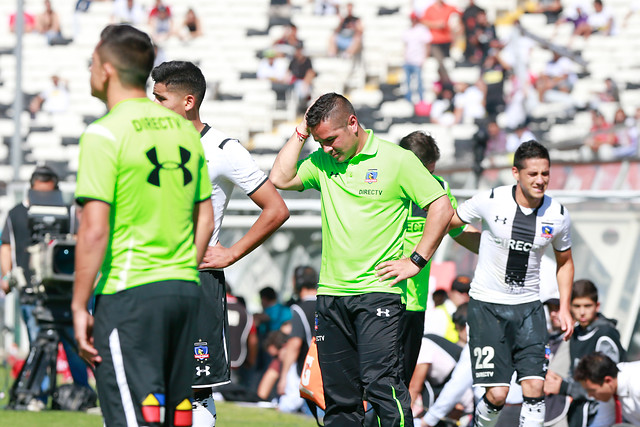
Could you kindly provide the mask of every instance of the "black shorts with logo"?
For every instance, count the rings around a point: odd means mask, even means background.
[[[468,309],[469,341],[474,385],[491,386],[508,386],[514,371],[516,371],[518,383],[524,379],[544,379],[547,368],[546,346],[548,339],[548,335],[543,307],[540,301],[514,305],[496,304],[475,300],[471,297]]]
[[[99,295],[96,299],[94,330],[94,344],[103,361],[96,365],[95,373],[101,409],[106,425],[160,425],[164,421],[167,425],[184,426],[191,425],[191,351],[189,347],[195,324],[195,314],[198,303],[199,291],[196,282],[170,280],[142,285],[108,295]]]
[[[230,364],[227,335],[228,327],[227,306],[224,271],[218,270],[202,270],[200,274],[200,295],[196,326],[195,328],[196,334],[193,340],[193,388],[204,388],[230,383]]]

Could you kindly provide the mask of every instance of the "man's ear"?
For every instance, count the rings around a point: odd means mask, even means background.
[[[117,76],[117,70],[110,62],[106,62],[102,64],[103,69],[105,73],[105,77],[108,77]]]
[[[189,94],[184,97],[184,107],[187,112],[197,108],[196,104],[196,100],[194,96],[190,94]]]

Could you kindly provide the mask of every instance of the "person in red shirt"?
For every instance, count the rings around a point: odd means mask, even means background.
[[[432,5],[427,8],[421,19],[422,23],[428,27],[432,35],[432,55],[441,63],[444,58],[449,56],[451,44],[454,38],[454,34],[450,25],[450,19],[453,14],[462,15],[462,12],[457,8],[446,3],[442,0],[436,0]]]

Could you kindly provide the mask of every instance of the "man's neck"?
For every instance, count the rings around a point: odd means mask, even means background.
[[[107,100],[107,107],[109,111],[116,105],[121,102],[129,99],[142,98],[148,98],[145,90],[136,88],[136,89],[117,90],[111,91],[114,93],[108,93]]]

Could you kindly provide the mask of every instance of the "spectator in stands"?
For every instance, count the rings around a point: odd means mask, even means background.
[[[442,0],[435,0],[432,5],[427,8],[421,18],[421,20],[431,32],[433,38],[431,52],[433,57],[437,59],[439,63],[442,63],[443,59],[450,56],[450,49],[456,33],[450,26],[450,20],[452,15],[461,15],[462,13],[455,7],[446,3]]]
[[[339,4],[339,0],[314,0],[314,14],[319,15],[336,15],[338,12]]]
[[[305,406],[305,402],[300,396],[299,387],[300,377],[304,363],[312,338],[315,334],[315,313],[318,275],[315,269],[309,266],[299,266],[294,271],[294,279],[296,292],[299,296],[299,301],[291,306],[292,318],[292,331],[283,349],[282,371],[277,387],[277,392],[279,396],[279,409],[284,412],[296,412],[300,411],[308,413],[310,409]]]
[[[71,40],[66,39],[62,36],[59,17],[56,11],[53,10],[50,0],[44,0],[44,11],[36,16],[36,30],[41,34],[45,35],[48,44],[51,45],[68,44]]]
[[[287,60],[278,56],[275,50],[271,49],[267,49],[263,53],[261,61],[259,62],[256,74],[257,78],[267,80],[278,83],[285,83],[287,80]]]
[[[586,22],[581,23],[579,27],[576,30],[576,34],[583,36],[586,40],[592,33],[597,33],[605,35],[612,35],[616,34],[617,30],[615,25],[615,21],[613,13],[610,9],[604,7],[602,0],[594,0],[593,5],[593,12],[589,13]]]
[[[329,56],[335,56],[339,55],[348,58],[353,58],[359,55],[362,49],[363,27],[361,19],[353,14],[353,3],[347,3],[346,8],[346,14],[340,18],[340,22],[329,40]]]
[[[150,16],[149,23],[151,36],[155,44],[161,43],[170,38],[173,34],[173,20],[168,8],[162,4],[156,7],[156,13]]]
[[[296,47],[288,69],[292,84],[293,96],[297,104],[297,111],[303,114],[306,110],[307,104],[310,99],[313,80],[316,75],[310,58],[305,53],[301,40]]]
[[[485,154],[488,158],[497,154],[501,154],[505,153],[506,149],[507,136],[506,132],[499,127],[495,120],[490,120],[487,126],[487,131],[488,137]]]
[[[432,39],[431,33],[420,21],[418,16],[413,12],[410,17],[411,21],[411,27],[404,32],[403,38],[405,49],[405,57],[404,68],[406,76],[406,82],[407,90],[405,97],[408,101],[413,103],[413,92],[412,87],[414,81],[417,93],[420,103],[424,100],[423,91],[422,68],[423,63],[429,55],[429,45]]]
[[[39,111],[43,111],[52,114],[67,112],[70,104],[70,95],[66,80],[60,78],[59,73],[54,73],[51,77],[51,82],[46,88],[32,99],[29,105],[29,110],[33,119]]]
[[[134,0],[114,0],[112,16],[111,19],[112,23],[127,24],[138,26],[143,25],[147,20],[147,16],[142,5]]]
[[[484,64],[483,63],[488,54],[490,49],[496,49],[502,47],[497,37],[495,28],[493,24],[489,23],[486,13],[483,9],[477,12],[475,20],[475,26],[472,32],[468,36],[467,45],[465,49],[465,59],[470,63],[476,65]]]
[[[469,0],[469,3],[462,13],[462,22],[464,30],[465,36],[465,46],[464,57],[466,62],[470,63],[470,59],[472,55],[473,50],[470,42],[470,38],[474,33],[477,23],[476,16],[481,12],[485,10],[475,4],[475,0]]]
[[[538,0],[533,6],[530,11],[532,13],[541,13],[545,15],[547,19],[547,24],[555,24],[558,20],[563,10],[562,2],[559,0]]]
[[[504,85],[507,75],[507,73],[510,69],[509,65],[501,59],[498,49],[490,49],[485,60],[482,64],[480,71],[480,77],[483,84],[479,86],[485,93],[485,107],[488,117],[495,120],[496,116],[505,109],[504,89]]]
[[[23,10],[23,33],[30,33],[36,31],[37,27],[36,26],[36,16]],[[16,13],[12,13],[9,17],[9,28],[11,33],[15,33],[16,29]]]
[[[635,118],[627,116],[624,110],[621,107],[616,110],[613,123],[618,144],[614,152],[616,157],[620,157],[635,156],[638,151],[638,128]]]
[[[544,70],[535,81],[535,85],[538,95],[539,102],[558,103],[563,104],[569,114],[574,113],[577,106],[576,101],[571,95],[572,88],[577,79],[577,75],[573,70],[573,62],[567,57],[561,55],[554,50],[552,58],[545,66]]]
[[[524,119],[526,120],[516,126],[516,127],[512,132],[507,135],[506,150],[510,153],[514,153],[521,143],[533,140],[537,140],[536,136],[533,133],[529,128],[529,119]]]
[[[456,93],[453,99],[455,123],[472,123],[477,120],[484,118],[486,114],[485,105],[485,92],[479,85],[483,86],[482,80],[472,85],[463,82],[455,83],[454,88]]]
[[[289,23],[285,28],[283,35],[275,42],[273,47],[278,53],[287,57],[292,58],[295,53],[297,47],[302,44],[302,41],[298,38],[297,33],[297,27],[293,23]]]
[[[199,37],[203,34],[202,27],[200,19],[193,8],[189,8],[186,12],[181,26],[178,30],[178,35],[181,40],[191,40]]]
[[[439,90],[436,91],[436,99],[431,103],[430,118],[431,122],[434,123],[446,125],[451,125],[455,123],[454,108],[453,99],[455,94],[454,89],[454,85],[450,82],[444,81],[441,85]]]
[[[152,23],[152,19],[156,17],[162,13],[166,13],[170,18],[172,15],[170,6],[165,4],[162,0],[155,0],[154,7],[150,11],[148,15],[148,23],[151,27]]]
[[[619,103],[620,101],[619,89],[617,84],[613,80],[610,76],[605,79],[605,89],[601,92],[597,92],[598,101],[605,102],[615,102]]]
[[[607,122],[603,114],[597,110],[592,110],[592,124],[589,135],[585,140],[585,147],[588,147],[593,154],[598,154],[602,149],[604,157],[608,157],[607,152],[611,148],[602,148],[605,147],[609,147],[618,145],[617,135],[612,128],[612,124]],[[584,149],[583,153],[587,153],[589,151]]]
[[[554,36],[557,31],[558,26],[564,23],[570,22],[573,26],[573,30],[572,37],[579,34],[583,26],[587,22],[588,16],[588,3],[584,0],[573,0],[568,7],[564,8],[563,12],[558,20],[556,21],[554,29]],[[571,45],[571,39],[569,43]]]

